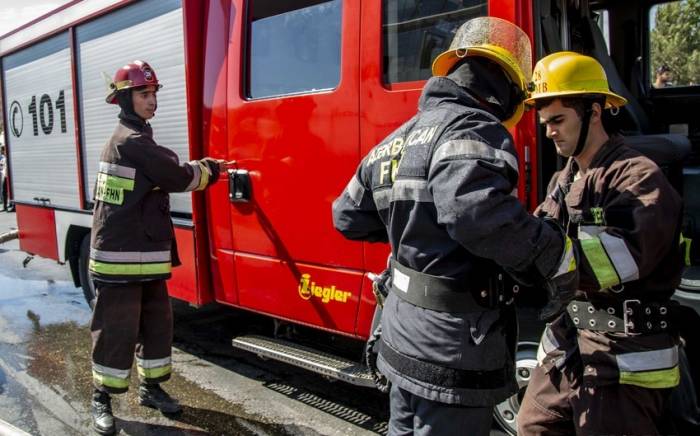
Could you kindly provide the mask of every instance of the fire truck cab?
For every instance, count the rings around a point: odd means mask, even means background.
[[[157,143],[173,148],[182,160],[210,156],[236,162],[206,194],[176,194],[170,200],[182,264],[169,282],[170,296],[198,305],[214,303],[252,311],[273,318],[276,326],[289,325],[321,333],[328,340],[302,346],[286,337],[244,336],[232,339],[235,346],[359,385],[374,385],[363,365],[362,352],[375,316],[375,301],[369,275],[384,270],[388,246],[347,241],[332,227],[331,203],[342,191],[363,155],[416,112],[418,96],[430,75],[432,60],[449,45],[455,29],[468,19],[491,14],[521,26],[532,39],[535,59],[559,50],[573,50],[593,56],[604,65],[612,90],[631,101],[611,122],[664,169],[685,200],[684,235],[691,239],[700,237],[700,122],[693,109],[700,103],[700,79],[687,64],[699,58],[680,59],[662,41],[674,32],[663,23],[692,1],[566,0],[287,0],[104,0],[74,1],[0,38],[2,96],[11,195],[16,208],[22,250],[70,264],[76,286],[82,286],[90,303],[95,295],[87,270],[93,198],[100,151],[116,123],[117,107],[103,103],[106,92],[103,77],[133,59],[147,59],[165,87],[159,93],[159,112],[152,122]],[[519,198],[532,211],[543,198],[551,175],[563,165],[530,111],[512,131],[520,157]],[[525,389],[543,325],[534,316],[544,297],[536,290],[520,294],[521,332],[518,353],[518,378]],[[676,298],[689,308],[689,320],[697,322],[700,309],[700,251],[695,243],[687,254],[689,265]],[[495,417],[506,430],[514,434],[519,398],[518,394],[495,409]],[[697,339],[691,330],[683,333],[691,369],[700,367]],[[659,60],[676,69],[676,82],[655,88]],[[694,399],[698,375],[686,369],[685,385]],[[681,417],[689,421],[698,417],[696,411]]]

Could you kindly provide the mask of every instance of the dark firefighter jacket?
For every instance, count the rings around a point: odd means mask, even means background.
[[[135,117],[122,117],[111,138],[104,148],[101,154],[95,190],[95,200],[89,269],[94,279],[103,282],[127,282],[170,278],[172,264],[178,265],[173,226],[170,217],[169,192],[201,190],[217,180],[219,169],[218,164],[211,158],[179,164],[177,155],[172,151],[154,143],[151,126]]]
[[[375,147],[365,156],[347,187],[333,205],[334,226],[349,239],[390,242],[393,259],[405,267],[430,275],[457,279],[470,285],[484,280],[500,265],[520,271],[535,267],[543,277],[549,277],[559,265],[563,247],[562,236],[525,211],[514,194],[518,178],[518,162],[511,135],[493,115],[478,109],[479,105],[466,91],[447,78],[433,78],[426,84],[419,103],[419,113]],[[506,332],[512,319],[504,319],[502,310],[477,310],[470,313],[442,312],[415,306],[391,292],[384,306],[382,318],[382,340],[394,353],[434,365],[459,370],[459,377],[450,382],[430,383],[407,376],[388,364],[381,350],[377,365],[391,382],[421,397],[446,403],[479,406],[490,406],[508,397],[517,389],[513,375],[513,357],[507,343]]]
[[[613,136],[597,153],[585,174],[577,177],[578,167],[571,158],[564,169],[553,177],[547,197],[535,212],[539,216],[553,217],[565,226],[579,253],[579,288],[577,300],[592,302],[596,308],[611,308],[619,313],[624,300],[632,310],[639,307],[634,299],[644,303],[667,303],[679,283],[682,270],[682,255],[679,247],[681,200],[658,167],[650,160],[624,145],[623,137]],[[651,388],[665,388],[677,385],[679,380],[678,351],[675,335],[661,332],[633,335],[617,332],[606,332],[575,328],[570,314],[564,313],[552,323],[543,336],[540,355],[546,368],[563,367],[570,356],[579,355],[584,365],[584,383],[600,385],[622,383]]]

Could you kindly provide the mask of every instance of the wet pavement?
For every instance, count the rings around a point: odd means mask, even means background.
[[[135,390],[137,379],[132,377],[132,389],[126,394],[113,397],[113,406],[119,435],[313,435],[382,434],[386,432],[387,399],[376,391],[329,381],[300,369],[272,361],[264,361],[230,346],[231,336],[250,328],[253,317],[221,306],[198,309],[174,302],[176,326],[173,356],[175,374],[163,387],[183,404],[183,414],[175,419],[166,418],[156,411],[138,405]],[[74,288],[68,267],[37,257],[25,264],[27,255],[19,250],[17,240],[0,245],[0,419],[34,435],[76,435],[91,434],[89,408],[91,390],[89,321],[91,313],[80,288]],[[15,227],[14,214],[0,213],[0,234]]]

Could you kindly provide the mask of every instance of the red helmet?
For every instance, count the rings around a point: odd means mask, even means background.
[[[122,90],[144,86],[154,85],[158,90],[162,87],[159,83],[154,70],[150,66],[147,62],[136,60],[119,69],[115,74],[113,80],[108,84],[110,92],[106,98],[106,103],[117,104],[116,93]]]

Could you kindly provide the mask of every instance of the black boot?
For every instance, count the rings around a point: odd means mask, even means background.
[[[112,412],[111,403],[111,399],[108,393],[96,389],[93,394],[92,403],[92,421],[93,427],[100,435],[113,435],[115,432],[114,418]]]
[[[157,409],[162,413],[166,415],[178,415],[182,410],[178,402],[174,399],[161,388],[159,384],[142,384],[139,387],[139,400],[141,405]]]

